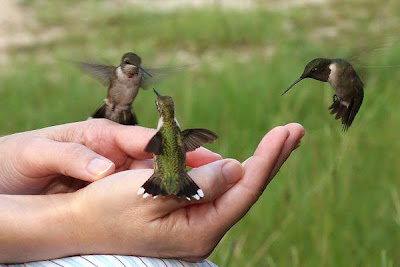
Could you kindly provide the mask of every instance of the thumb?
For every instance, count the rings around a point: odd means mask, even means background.
[[[27,174],[27,176],[44,177],[56,174],[59,174],[76,178],[82,180],[91,182],[109,175],[115,171],[115,164],[108,159],[96,153],[83,145],[75,143],[59,142],[43,138],[39,138],[36,141],[31,143],[29,148],[24,149],[23,158],[28,165],[28,170],[33,170],[34,173]]]
[[[201,167],[192,169],[189,174],[192,178],[204,192],[204,198],[201,199],[200,202],[210,202],[216,199],[225,192],[229,189],[237,182],[242,178],[243,174],[243,168],[240,162],[234,159],[224,159],[205,165]]]

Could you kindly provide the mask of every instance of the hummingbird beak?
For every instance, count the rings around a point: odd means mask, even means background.
[[[149,76],[152,77],[152,75],[142,67],[140,65],[139,67],[140,69]]]
[[[163,95],[159,95],[161,94],[154,88],[153,89],[154,93],[158,96],[156,97],[160,97]]]
[[[302,80],[305,78],[301,77],[299,78],[288,87],[281,95],[284,95],[286,93],[294,86]]]

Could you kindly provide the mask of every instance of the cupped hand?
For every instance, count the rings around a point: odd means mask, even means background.
[[[92,120],[62,125],[7,136],[0,138],[0,194],[45,194],[76,191],[89,183],[117,172],[129,169],[145,168],[152,165],[151,154],[145,153],[144,149],[151,137],[155,134],[155,130],[136,126],[124,126],[105,119]],[[197,167],[221,159],[221,156],[206,149],[201,148],[187,154],[187,162],[190,167]]]
[[[72,215],[79,228],[76,249],[76,253],[99,254],[118,254],[178,258],[190,261],[194,261],[206,258],[212,251],[223,236],[237,221],[241,219],[256,201],[294,149],[297,148],[304,133],[304,129],[298,124],[289,124],[285,126],[274,128],[263,138],[253,155],[242,164],[232,159],[219,160],[191,170],[189,174],[202,189],[206,196],[199,201],[189,201],[170,196],[144,199],[136,194],[141,185],[153,174],[153,169],[138,169],[121,172],[95,182],[75,193],[71,205]],[[119,162],[125,161],[122,157]]]

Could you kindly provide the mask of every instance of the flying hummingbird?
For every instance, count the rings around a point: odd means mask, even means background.
[[[141,66],[141,59],[137,54],[130,52],[123,54],[119,67],[81,62],[76,63],[85,71],[98,80],[104,85],[108,86],[108,92],[107,97],[102,105],[94,113],[90,118],[106,118],[121,124],[130,125],[135,125],[138,123],[135,115],[132,109],[132,103],[137,95],[139,88],[146,88],[151,82],[152,74]]]
[[[137,193],[145,198],[151,195],[155,198],[159,195],[175,195],[179,197],[185,196],[189,201],[192,197],[197,200],[204,196],[203,192],[195,182],[191,179],[186,170],[186,153],[196,149],[205,143],[211,143],[218,138],[216,134],[209,130],[205,129],[189,129],[181,131],[180,127],[174,113],[174,102],[170,96],[162,96],[154,89],[157,96],[156,104],[160,118],[158,124],[157,132],[148,143],[145,149],[146,152],[154,154],[154,173],[142,186]]]
[[[343,130],[346,131],[350,127],[362,104],[364,96],[363,83],[354,69],[346,60],[338,59],[317,58],[310,61],[306,66],[302,75],[282,93],[282,95],[291,89],[297,83],[306,78],[310,78],[325,82],[329,82],[335,92],[333,99],[333,104],[328,108],[331,110],[331,114],[336,114],[335,119],[342,118]]]

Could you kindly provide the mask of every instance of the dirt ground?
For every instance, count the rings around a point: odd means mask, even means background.
[[[35,17],[34,11],[25,6],[20,4],[18,0],[0,0],[0,65],[4,64],[7,60],[7,49],[13,47],[19,47],[33,44],[34,43],[44,43],[62,37],[63,31],[59,28],[49,28],[34,34],[31,30],[38,27]],[[139,6],[144,9],[151,11],[162,12],[167,12],[183,8],[197,8],[218,6],[219,8],[239,10],[244,12],[250,9],[257,8],[261,6],[270,9],[281,9],[293,7],[300,5],[315,4],[320,4],[328,0],[274,0],[268,1],[246,0],[236,1],[238,0],[193,0],[189,1],[185,0],[132,0],[124,1],[120,0],[114,1],[107,0],[103,2],[105,8],[116,8],[122,4],[126,4],[134,6]]]

